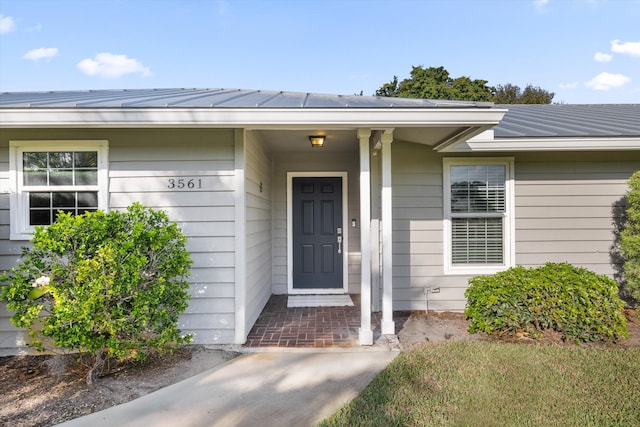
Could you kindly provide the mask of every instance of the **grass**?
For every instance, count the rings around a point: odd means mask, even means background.
[[[319,425],[324,426],[569,426],[623,426],[640,425],[640,349],[585,348],[547,345],[529,345],[488,342],[452,342],[436,345],[422,345],[397,357],[357,398]]]

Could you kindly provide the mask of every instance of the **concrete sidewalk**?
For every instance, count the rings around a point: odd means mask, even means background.
[[[382,370],[398,355],[399,351],[361,351],[354,349],[349,351],[309,352],[287,352],[283,351],[245,354],[209,371],[124,404],[61,424],[65,427],[85,426],[98,427],[141,426],[193,427],[216,426],[311,426],[330,415],[353,398]]]

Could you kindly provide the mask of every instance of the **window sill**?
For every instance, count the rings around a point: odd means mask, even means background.
[[[504,265],[498,266],[468,266],[451,268],[445,269],[444,274],[447,275],[488,275],[497,273],[508,269],[511,267]]]
[[[30,241],[33,237],[33,232],[17,233],[15,233],[11,232],[9,240],[14,241]]]

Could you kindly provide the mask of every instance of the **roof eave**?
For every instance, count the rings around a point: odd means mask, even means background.
[[[484,138],[480,135],[474,139],[464,140],[441,151],[455,153],[474,152],[521,152],[544,151],[619,151],[640,150],[640,136],[632,136],[618,137],[614,136],[592,137],[552,137],[530,138]]]
[[[305,128],[310,125],[319,126],[330,126],[336,128],[371,127],[454,126],[490,126],[498,124],[507,110],[494,108],[306,108],[166,108],[0,108],[0,128],[104,128],[161,127],[248,127],[257,129]]]
[[[460,144],[480,134],[485,131],[489,130],[493,126],[489,125],[483,126],[477,126],[465,128],[462,129],[457,133],[445,140],[440,142],[439,144],[434,147],[434,150],[440,152],[450,152],[451,147],[455,147]]]

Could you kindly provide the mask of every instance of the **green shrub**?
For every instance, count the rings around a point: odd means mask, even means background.
[[[623,271],[624,284],[623,285],[623,291],[637,302],[640,302],[640,171],[633,174],[628,183],[626,219],[623,229],[620,234],[620,251],[624,258]]]
[[[166,214],[134,204],[125,211],[91,212],[77,216],[61,213],[53,224],[47,227],[37,227],[30,247],[23,249],[23,261],[0,279],[7,284],[2,290],[2,299],[7,300],[7,309],[14,312],[10,320],[15,326],[28,329],[34,347],[44,350],[54,347],[78,351],[93,358],[93,366],[87,375],[87,382],[93,382],[107,358],[143,360],[151,350],[166,351],[189,341],[190,336],[183,336],[177,326],[178,316],[186,309],[188,298],[186,278],[192,261],[185,247],[186,239],[174,222],[170,223]]]
[[[548,263],[541,267],[528,269],[520,266],[489,276],[476,276],[469,281],[470,285],[465,294],[468,301],[464,314],[471,319],[469,332],[484,332],[488,334],[505,335],[527,334],[538,339],[545,330],[552,329],[562,333],[565,340],[615,342],[628,335],[625,318],[622,312],[625,303],[618,298],[618,285],[613,279],[566,263]]]

